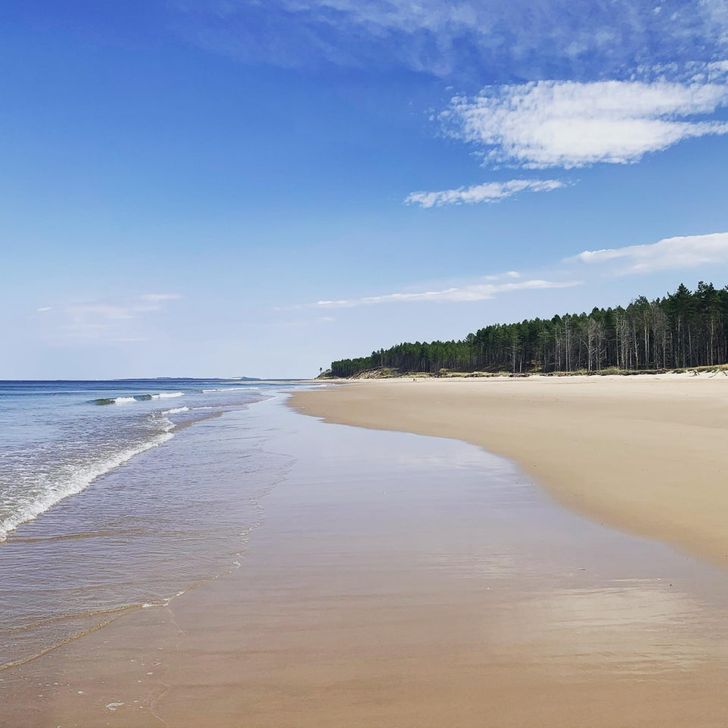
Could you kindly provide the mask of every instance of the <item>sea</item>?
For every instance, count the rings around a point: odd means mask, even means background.
[[[250,407],[266,399],[285,397],[291,390],[311,383],[230,379],[134,379],[106,381],[0,381],[0,669],[18,665],[105,624],[130,610],[163,605],[180,594],[237,566],[247,539],[260,522],[260,500],[286,472],[290,459],[265,449],[270,433],[250,422]]]

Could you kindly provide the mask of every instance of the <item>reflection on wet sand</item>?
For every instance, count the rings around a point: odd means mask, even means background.
[[[145,726],[149,725],[290,728],[332,726],[494,726],[701,726],[723,726],[728,707],[722,688],[728,678],[728,626],[722,618],[728,600],[725,573],[664,546],[604,528],[558,507],[509,464],[461,442],[329,425],[292,413],[275,401],[219,419],[229,427],[237,419],[270,434],[264,448],[293,463],[285,478],[262,500],[262,518],[237,569],[161,608],[140,611],[2,677],[22,725]]]

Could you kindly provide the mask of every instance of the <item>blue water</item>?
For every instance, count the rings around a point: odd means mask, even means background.
[[[86,381],[0,381],[0,541],[21,524],[37,517],[66,497],[80,492],[97,478],[148,449],[156,447],[172,438],[179,427],[232,407],[239,407],[264,397],[266,392],[280,389],[281,383],[243,380],[154,379],[150,380]]]
[[[282,396],[300,383],[226,380],[166,379],[80,382],[0,382],[0,672],[95,629],[131,609],[164,605],[186,590],[236,568],[250,533],[261,523],[260,499],[284,476],[290,460],[267,446],[273,433],[255,421],[252,410],[259,401]]]

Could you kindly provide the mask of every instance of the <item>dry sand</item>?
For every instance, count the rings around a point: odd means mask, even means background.
[[[474,379],[370,380],[295,394],[292,401],[297,410],[332,422],[455,438],[485,447],[492,452],[512,459],[563,503],[612,526],[667,541],[723,564],[728,562],[728,376],[661,375],[632,377],[547,377]]]

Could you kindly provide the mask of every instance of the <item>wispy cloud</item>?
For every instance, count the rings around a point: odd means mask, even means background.
[[[159,303],[169,301],[178,300],[183,297],[177,293],[146,293],[139,296],[140,300],[151,303]]]
[[[169,0],[176,13],[169,23],[192,42],[209,50],[253,62],[266,62],[287,67],[327,64],[373,69],[397,66],[442,77],[463,74],[500,82],[520,78],[544,78],[546,72],[564,77],[604,77],[641,64],[715,59],[728,42],[725,0],[663,0],[659,3],[612,0],[603,3],[590,0],[411,0],[231,0]]]
[[[68,304],[65,308],[65,312],[76,317],[93,317],[103,320],[116,320],[133,319],[142,314],[161,310],[165,304],[171,301],[179,300],[182,296],[176,293],[146,293],[117,302],[103,301],[94,301]]]
[[[89,302],[83,303],[70,304],[64,308],[65,313],[76,319],[80,319],[93,318],[106,321],[110,321],[127,320],[133,318],[138,311],[136,307],[132,305],[118,305],[101,302]]]
[[[728,133],[728,123],[700,118],[728,105],[728,86],[718,67],[714,66],[707,75],[692,81],[601,81],[584,83],[571,81],[545,81],[485,88],[475,97],[456,96],[440,117],[448,133],[475,145],[483,154],[487,161],[526,168],[581,167],[598,163],[628,163],[638,161],[647,153],[663,150],[685,139]]]
[[[490,182],[472,186],[440,191],[420,191],[409,194],[405,200],[405,204],[414,204],[426,208],[452,205],[486,203],[494,203],[527,190],[535,192],[542,192],[555,190],[566,186],[564,182],[557,180],[539,180],[517,179],[504,182]]]
[[[698,10],[708,24],[711,28],[713,37],[717,39],[719,43],[724,45],[728,44],[728,3],[724,0],[700,0]]]
[[[350,299],[324,300],[318,301],[314,306],[331,309],[397,303],[438,302],[473,302],[491,299],[502,293],[527,290],[562,289],[581,285],[580,281],[571,280],[567,281],[553,281],[537,279],[531,279],[522,281],[498,283],[486,282],[479,282],[457,287],[450,287],[445,289],[409,292],[398,292]]]
[[[593,269],[609,275],[648,274],[665,270],[685,270],[701,266],[728,265],[728,231],[714,234],[669,237],[653,243],[594,250],[585,250],[539,271],[531,272],[528,278],[516,270],[482,277],[475,281],[456,286],[436,287],[425,290],[407,290],[361,297],[324,300],[298,308],[341,309],[384,304],[435,302],[450,303],[462,303],[488,300],[505,293],[573,288],[585,284],[573,266]]]
[[[665,238],[654,243],[606,249],[584,251],[566,261],[590,265],[617,264],[616,272],[620,274],[638,274],[670,269],[684,269],[713,264],[728,264],[728,232],[710,234]]]
[[[116,299],[76,301],[51,307],[47,306],[36,309],[40,312],[50,312],[49,323],[53,338],[64,340],[92,339],[100,341],[120,343],[141,341],[146,339],[135,331],[146,316],[159,312],[170,302],[180,299],[182,295],[174,293],[149,293]]]
[[[334,323],[336,319],[335,317],[328,315],[320,315],[313,318],[303,318],[287,319],[276,322],[275,325],[293,329],[302,329]],[[299,310],[306,307],[300,306],[295,307],[289,307],[288,310]]]

